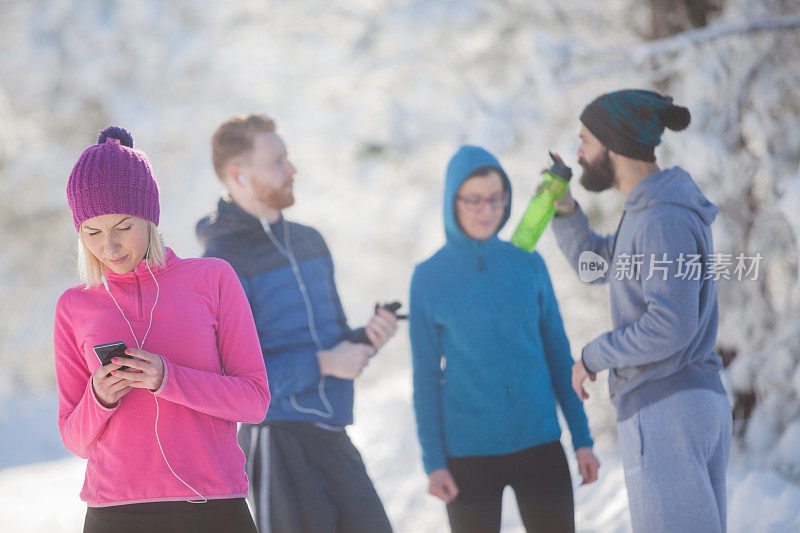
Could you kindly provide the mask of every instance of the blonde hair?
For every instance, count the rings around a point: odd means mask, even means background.
[[[78,270],[80,278],[88,289],[92,286],[101,284],[104,272],[104,268],[102,264],[86,246],[83,241],[82,232],[78,232]],[[148,251],[144,259],[151,268],[164,266],[166,259],[166,248],[163,238],[159,232],[157,227],[153,222],[148,220],[149,236],[149,240]]]

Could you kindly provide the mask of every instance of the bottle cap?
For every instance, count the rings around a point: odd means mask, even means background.
[[[568,181],[572,178],[572,169],[563,163],[554,163],[548,170],[557,176],[561,177]]]
[[[570,167],[566,166],[560,159],[551,152],[549,154],[554,162],[549,171],[568,181],[570,181],[572,174]]]
[[[570,167],[559,163],[554,163],[549,170],[567,181],[570,181],[572,174]]]

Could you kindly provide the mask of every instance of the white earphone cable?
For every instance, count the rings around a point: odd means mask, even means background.
[[[270,225],[264,217],[259,219],[265,232],[272,243],[289,261],[292,271],[301,293],[306,311],[309,329],[313,340],[318,350],[324,350],[317,333],[313,308],[311,304],[309,295],[292,248],[289,229],[285,219],[281,218],[284,237],[287,246],[282,245],[274,235]],[[290,394],[290,402],[293,408],[301,413],[313,414],[326,418],[333,418],[334,411],[325,391],[326,376],[322,376],[318,383],[318,393],[326,411],[299,405],[294,394]]]
[[[140,343],[134,332],[132,326],[121,307],[116,300],[110,290],[104,274],[101,278],[107,292],[120,312],[123,318],[129,327],[131,334],[139,349],[142,349],[152,326],[154,310],[157,304],[160,293],[160,288],[156,278],[150,268],[149,262],[145,258],[145,263],[150,274],[156,286],[156,297],[150,312],[150,317],[148,327],[142,340]],[[201,498],[201,500],[188,500],[188,503],[195,503],[199,504],[206,503],[208,500],[200,493],[180,477],[171,466],[166,456],[159,438],[158,427],[158,423],[160,411],[157,397],[153,395],[156,407],[155,426],[155,434],[156,440],[165,463],[172,474],[177,479]]]

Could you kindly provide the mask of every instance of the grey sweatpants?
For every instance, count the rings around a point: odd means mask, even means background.
[[[640,409],[636,414],[618,423],[618,432],[623,461],[633,531],[652,533],[664,532],[701,533],[726,532],[726,471],[729,455],[732,430],[732,412],[727,396],[705,389],[691,389],[678,392]]]

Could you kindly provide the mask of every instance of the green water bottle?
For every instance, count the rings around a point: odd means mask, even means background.
[[[515,231],[510,242],[519,248],[529,252],[533,251],[538,240],[545,228],[556,212],[555,201],[563,197],[568,188],[569,181],[572,175],[571,169],[558,160],[551,152],[550,155],[554,162],[552,166],[544,172],[544,177],[537,193],[531,200],[527,209]]]

